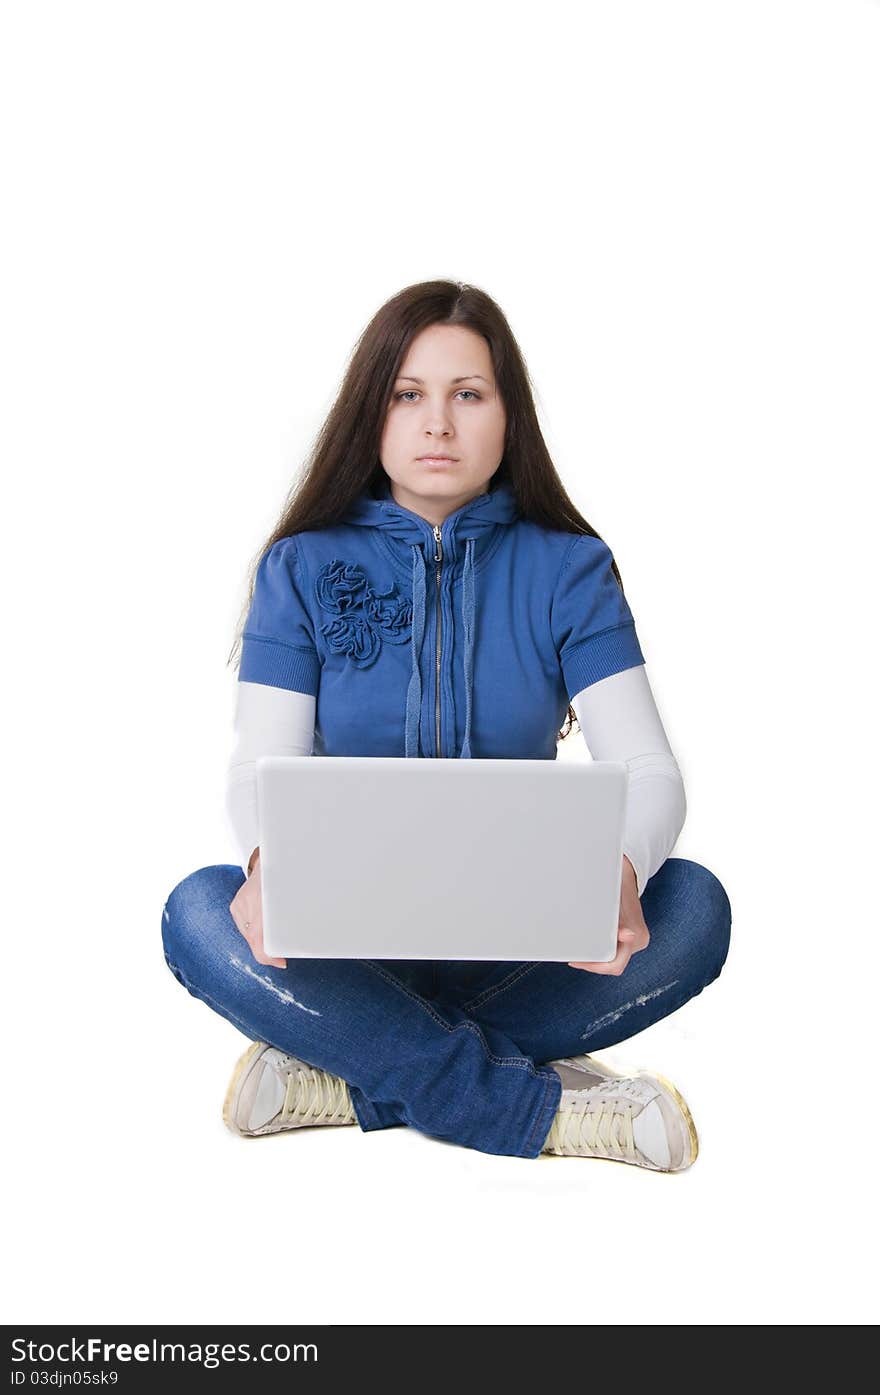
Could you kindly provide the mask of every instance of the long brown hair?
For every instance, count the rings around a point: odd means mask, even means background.
[[[525,361],[503,312],[487,293],[475,286],[441,279],[413,284],[400,291],[379,308],[357,341],[334,403],[319,432],[301,474],[290,489],[276,527],[251,564],[248,593],[228,663],[239,660],[244,627],[253,596],[256,573],[263,556],[282,537],[335,525],[362,491],[375,489],[385,475],[379,456],[379,443],[396,379],[412,339],[431,324],[465,326],[488,341],[498,389],[507,414],[504,453],[493,480],[510,482],[521,515],[546,528],[600,537],[572,503],[555,468],[540,429]],[[566,724],[556,739],[560,742],[570,734],[578,718],[569,704]],[[623,591],[618,567],[612,558],[612,570]]]

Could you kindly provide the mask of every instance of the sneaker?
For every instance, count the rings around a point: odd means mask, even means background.
[[[672,1172],[683,1171],[695,1161],[698,1153],[698,1138],[693,1118],[683,1097],[666,1077],[642,1071],[625,1077],[587,1054],[549,1062],[561,1077],[563,1089],[559,1105],[542,1152],[562,1156],[595,1157],[621,1161],[659,1171]]]
[[[254,1041],[237,1063],[224,1100],[223,1120],[232,1131],[244,1136],[253,1136],[318,1125],[349,1125],[357,1122],[347,1085],[342,1079],[310,1065],[263,1042]]]

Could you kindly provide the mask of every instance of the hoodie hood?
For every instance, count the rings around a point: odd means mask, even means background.
[[[419,515],[400,506],[393,498],[390,479],[385,476],[375,496],[365,489],[342,518],[342,523],[379,529],[410,565],[412,594],[412,666],[406,701],[406,757],[419,756],[418,733],[422,699],[420,656],[425,626],[427,569],[437,561],[454,569],[463,559],[461,596],[464,642],[464,666],[466,697],[465,734],[459,758],[472,758],[470,745],[472,698],[473,652],[476,608],[475,563],[500,529],[520,516],[512,486],[504,480],[449,515],[440,526],[439,552],[434,526]]]

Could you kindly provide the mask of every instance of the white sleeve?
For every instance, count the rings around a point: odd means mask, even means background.
[[[640,664],[593,683],[574,696],[571,701],[588,748],[593,759],[625,762],[629,772],[628,801],[623,851],[633,865],[640,898],[646,884],[668,858],[684,824],[687,809],[682,775],[672,752],[647,677],[645,664]]]
[[[264,755],[312,755],[313,748],[316,696],[260,683],[239,680],[235,718],[236,741],[227,770],[225,805],[227,817],[238,847],[242,868],[246,872],[249,858],[260,842],[257,799],[256,760]]]

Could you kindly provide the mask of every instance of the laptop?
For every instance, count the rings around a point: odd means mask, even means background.
[[[381,757],[320,757],[310,756],[265,756],[256,760],[265,952],[271,957],[568,961],[610,961],[616,954],[628,773],[624,762]]]

